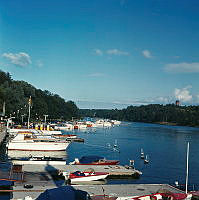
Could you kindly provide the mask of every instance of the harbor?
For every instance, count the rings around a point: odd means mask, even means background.
[[[137,196],[141,196],[146,195],[163,191],[170,191],[173,193],[183,193],[183,192],[167,184],[123,184],[119,185],[73,185],[74,188],[81,190],[86,191],[92,196],[96,195],[103,196],[105,195],[115,197],[122,197]],[[54,184],[46,186],[42,185],[44,184],[34,185],[34,188],[30,189],[24,189],[23,185],[17,184],[16,185],[11,192],[13,193],[13,195],[12,199],[14,200],[18,199],[22,199],[26,196],[29,196],[35,199],[36,198],[38,197],[40,193],[44,192],[46,188],[51,189],[55,187],[55,185]]]
[[[147,174],[146,169],[150,169],[154,162],[154,158],[144,145],[143,147],[138,149],[137,153],[132,156],[130,160],[126,159],[124,163],[122,158],[124,153],[127,153],[123,148],[121,140],[117,136],[117,131],[122,130],[129,129],[128,127],[122,125],[108,128],[101,127],[92,132],[89,128],[89,132],[84,130],[62,131],[63,136],[60,136],[54,131],[52,135],[46,133],[43,135],[36,132],[30,134],[31,129],[27,130],[18,131],[17,135],[13,133],[15,139],[18,134],[20,136],[16,141],[21,143],[26,141],[30,143],[31,141],[55,143],[55,141],[64,142],[69,137],[84,139],[84,143],[75,142],[70,141],[70,146],[69,144],[65,151],[46,152],[36,149],[33,151],[19,149],[18,151],[8,149],[8,161],[10,168],[9,173],[1,173],[1,178],[8,179],[14,181],[12,187],[1,190],[1,193],[10,194],[10,199],[25,199],[25,197],[29,196],[33,199],[35,199],[46,190],[68,186],[69,185],[79,190],[87,191],[90,196],[103,195],[118,197],[140,196],[155,193],[160,190],[164,191],[168,191],[176,193],[184,193],[184,191],[178,189],[164,180],[159,183],[148,180],[145,184],[142,183]],[[85,173],[88,169],[98,173],[98,172],[107,174],[106,178],[102,180],[73,182],[68,178],[70,174],[77,172]],[[88,164],[79,157],[85,154],[85,150],[88,151],[87,149],[95,150],[93,154],[102,154],[111,159],[106,161],[110,164],[104,165]],[[95,145],[103,139],[99,136],[101,135],[104,139],[105,145]],[[116,156],[121,163],[113,165],[109,162],[113,162],[117,163]],[[111,141],[112,133],[116,134]],[[98,156],[102,161],[105,162],[104,158]],[[86,162],[89,162],[85,155],[83,158],[87,160]],[[144,157],[150,153],[150,157]],[[7,143],[11,140],[8,138]],[[25,136],[28,138],[24,140]],[[63,176],[65,172],[67,175]],[[10,131],[6,134],[10,134]],[[37,148],[42,148],[38,146]]]
[[[89,168],[91,168],[95,170],[96,171],[105,172],[109,174],[108,178],[140,178],[138,177],[143,173],[135,169],[130,169],[127,167],[119,165],[106,165],[102,166],[92,165],[47,165],[49,164],[45,165],[34,164],[36,165],[29,163],[31,164],[28,164],[22,165],[22,171],[29,172],[50,172],[54,173],[64,171],[70,172],[79,171],[84,171]],[[13,164],[16,165],[20,165],[20,162],[17,162],[13,161]]]

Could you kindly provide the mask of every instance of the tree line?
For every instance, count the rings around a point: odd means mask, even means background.
[[[108,119],[113,119],[123,121],[139,122],[154,123],[169,124],[191,126],[199,126],[199,106],[178,106],[174,104],[170,104],[166,105],[155,104],[136,106],[128,106],[127,108],[119,110],[120,109],[79,109],[73,101],[66,101],[58,95],[45,90],[38,89],[28,83],[24,81],[17,81],[13,80],[10,74],[0,70],[0,114],[3,110],[4,101],[6,106],[6,111],[5,115],[8,117],[12,116],[19,121],[28,117],[28,104],[30,96],[32,100],[31,107],[31,118],[34,120],[40,120],[40,121],[44,119],[44,115],[48,115],[48,119],[55,119],[64,120],[79,119],[85,117],[96,117]]]
[[[199,106],[178,106],[174,104],[163,105],[157,104],[151,104],[149,105],[133,106],[129,106],[126,108],[121,110],[115,109],[108,110],[96,109],[84,109],[80,110],[80,112],[81,116],[96,117],[109,119],[113,119],[122,121],[141,122],[150,123],[169,124],[173,125],[192,126],[199,126]]]
[[[13,80],[10,74],[0,70],[0,113],[4,112],[3,111],[3,105],[5,101],[5,115],[8,117],[15,117],[15,120],[19,121],[24,119],[28,117],[28,112],[29,100],[31,96],[31,118],[34,120],[40,120],[44,119],[44,115],[48,115],[48,119],[70,120],[73,118],[79,118],[79,109],[73,101],[66,101],[58,95],[50,92],[46,90],[42,91],[42,90],[36,88],[30,84],[24,81],[17,81]]]

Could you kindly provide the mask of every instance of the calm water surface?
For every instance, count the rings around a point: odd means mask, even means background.
[[[189,167],[189,184],[192,185],[199,186],[199,128],[171,126],[141,123],[124,123],[120,126],[108,129],[98,129],[94,132],[84,131],[86,132],[77,132],[78,136],[85,139],[85,143],[74,143],[67,149],[68,157],[68,162],[73,161],[75,157],[80,157],[86,155],[97,155],[104,156],[108,159],[119,159],[121,164],[124,165],[129,164],[129,160],[132,159],[135,161],[135,168],[142,171],[143,175],[138,180],[113,180],[108,183],[166,183],[173,184],[176,180],[181,184],[185,184],[186,168],[186,160],[187,142],[190,142]],[[140,158],[140,151],[143,147],[144,153],[149,155],[150,163],[145,165]],[[116,141],[119,146],[120,152],[112,150],[114,149],[109,146],[113,146]]]
[[[108,159],[118,159],[122,165],[127,165],[131,159],[135,161],[135,168],[139,170],[144,174],[139,179],[119,180],[108,180],[108,183],[114,184],[125,183],[164,183],[173,184],[176,180],[181,184],[185,184],[186,168],[186,158],[187,142],[190,142],[189,177],[189,185],[191,186],[195,185],[196,189],[199,189],[199,128],[160,125],[141,123],[124,123],[120,126],[107,129],[99,128],[93,131],[89,130],[83,131],[76,131],[75,133],[80,137],[85,139],[85,143],[72,143],[67,150],[67,163],[75,159],[85,155],[97,155],[106,157]],[[140,157],[140,153],[141,147],[148,156],[150,160],[149,164],[144,164],[143,160]],[[0,160],[6,160],[5,150],[2,145],[0,151]],[[114,151],[113,146],[117,141],[120,151]],[[60,153],[56,156],[66,156],[64,151],[61,155]],[[28,152],[26,156],[30,154]]]

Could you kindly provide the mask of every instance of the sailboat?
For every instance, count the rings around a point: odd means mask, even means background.
[[[142,148],[141,151],[141,159],[144,159],[144,153]]]
[[[144,163],[147,164],[149,163],[149,159],[147,154],[144,160]]]

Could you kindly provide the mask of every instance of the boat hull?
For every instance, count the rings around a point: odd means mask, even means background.
[[[76,165],[115,165],[119,164],[119,161],[111,161],[109,162],[103,162],[89,163],[85,163],[87,164],[81,163],[76,163]]]
[[[66,165],[66,161],[54,161],[50,160],[52,161],[46,160],[47,161],[39,160],[26,160],[28,161],[20,160],[14,160],[13,159],[12,164],[17,165],[27,165],[25,164],[32,165]]]
[[[54,142],[9,142],[7,148],[9,149],[7,150],[24,151],[65,151],[67,147],[68,147],[70,143],[68,142],[52,143]]]
[[[98,174],[87,176],[84,177],[83,175],[82,177],[70,178],[70,179],[72,183],[75,182],[81,182],[92,181],[104,179],[109,175],[106,173],[102,174]]]

